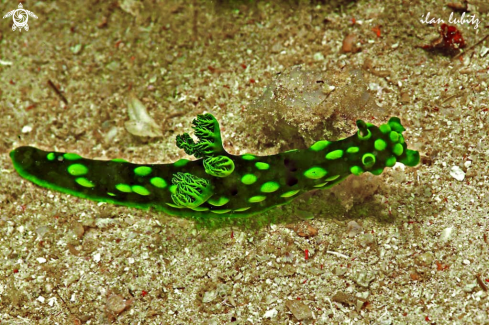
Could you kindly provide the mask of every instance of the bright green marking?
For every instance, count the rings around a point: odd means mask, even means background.
[[[320,141],[318,141],[311,146],[310,149],[317,152],[318,151],[320,151],[324,149],[331,143],[330,141],[322,140]]]
[[[255,159],[256,157],[254,155],[250,154],[246,154],[242,156],[243,161],[244,160],[246,160],[250,161]]]
[[[173,164],[176,167],[182,167],[186,165],[189,161],[190,160],[185,159],[181,159],[177,161]]]
[[[390,156],[392,157],[389,157],[386,161],[385,165],[388,167],[390,167],[394,166],[397,160],[396,159],[394,156]]]
[[[368,168],[372,167],[375,163],[376,162],[376,158],[373,154],[369,153],[367,153],[363,155],[362,160],[363,165],[367,168]]]
[[[374,146],[376,150],[381,151],[385,150],[385,149],[387,146],[386,142],[382,139],[379,139],[375,140]]]
[[[370,172],[375,175],[379,175],[383,172],[383,168],[378,168],[380,169],[376,169],[371,171]]]
[[[150,195],[150,191],[143,186],[139,185],[133,185],[131,188],[133,189],[131,190],[137,194],[144,196]]]
[[[79,177],[74,180],[78,183],[78,184],[84,187],[94,187],[95,185],[89,180],[83,177]]]
[[[327,181],[333,181],[340,177],[340,175],[334,175],[336,176],[332,176],[325,179]]]
[[[257,181],[257,177],[255,175],[251,174],[246,174],[241,178],[241,182],[246,185],[250,185],[256,182]]]
[[[171,207],[180,209],[183,208],[183,207],[176,205],[172,203],[166,203],[167,205]]]
[[[391,127],[387,124],[383,124],[379,126],[380,131],[384,134],[386,134],[390,132],[391,132]]]
[[[163,178],[157,177],[153,177],[152,179],[151,177],[150,183],[154,186],[158,188],[159,188],[163,189],[167,187],[167,183]]]
[[[359,139],[362,140],[366,140],[370,139],[371,135],[372,135],[370,130],[368,128],[367,131],[368,132],[367,135],[363,136],[362,135],[360,131],[360,129],[357,133]]]
[[[83,158],[79,155],[74,153],[66,153],[62,156],[66,159],[69,160],[77,160]]]
[[[175,194],[176,194],[177,189],[177,185],[171,185],[169,189],[170,191],[170,193]]]
[[[312,167],[304,172],[304,176],[310,179],[319,179],[325,176],[326,176],[327,172],[326,170],[320,167]]]
[[[319,188],[324,186],[329,183],[327,182],[325,182],[320,184],[314,185],[314,187]]]
[[[396,131],[392,131],[389,133],[389,137],[391,141],[395,143],[399,141],[399,133],[396,132]]]
[[[240,212],[245,211],[251,208],[252,207],[246,207],[244,208],[240,208],[233,211],[237,212]]]
[[[266,198],[266,196],[255,196],[251,197],[248,201],[248,202],[253,203],[257,203],[265,200]]]
[[[288,150],[283,153],[285,153],[296,152],[300,150],[296,149],[290,149],[292,150]]]
[[[212,213],[221,214],[227,213],[231,211],[231,209],[225,209],[223,210],[210,210]]]
[[[214,199],[212,198],[207,201],[209,204],[216,206],[222,206],[229,202],[229,198],[225,197],[226,196],[222,196],[217,199]]]
[[[392,152],[396,155],[398,156],[402,155],[404,150],[402,145],[403,144],[397,143],[393,148]]]
[[[120,158],[115,158],[117,159],[113,159],[110,161],[115,162],[124,163],[128,163],[128,161],[124,159]]]
[[[350,147],[346,150],[347,152],[348,153],[355,153],[359,152],[359,147]]]
[[[190,209],[192,209],[192,210],[201,212],[206,211],[207,211],[210,209],[206,207],[194,207]]]
[[[118,191],[126,193],[131,193],[132,191],[131,186],[127,184],[119,183],[121,184],[117,184],[115,187]]]
[[[361,167],[357,166],[354,166],[350,168],[351,173],[355,175],[361,175],[363,173],[363,169]]]
[[[73,176],[80,176],[84,175],[88,172],[88,168],[85,166],[81,164],[71,164],[67,169],[70,175],[71,174]]]
[[[401,133],[399,136],[399,143],[404,144],[405,143],[404,138]]]
[[[299,190],[291,190],[293,191],[289,191],[282,194],[281,197],[286,198],[291,197],[295,195],[301,191]]]
[[[261,186],[260,191],[266,193],[271,193],[277,191],[280,187],[279,183],[272,181],[270,181],[265,183]]]
[[[134,173],[138,176],[142,176],[141,177],[149,175],[152,171],[152,168],[147,166],[139,166],[134,169]]]
[[[50,152],[47,156],[47,158],[49,161],[53,161],[55,158],[55,154],[51,152],[51,154]]]
[[[110,196],[116,196],[116,194],[109,192],[106,193]]]
[[[268,170],[270,167],[271,166],[267,163],[261,162],[257,162],[256,164],[255,162],[255,167],[260,170]]]
[[[343,155],[343,150],[339,149],[330,152],[326,154],[325,158],[329,160],[333,160],[341,158]]]

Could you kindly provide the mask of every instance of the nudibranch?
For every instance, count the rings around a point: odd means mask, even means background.
[[[318,141],[309,148],[300,150],[292,150],[269,156],[259,156],[251,154],[231,155],[224,150],[218,122],[211,113],[197,116],[193,123],[197,142],[187,133],[176,137],[176,144],[189,155],[193,155],[197,160],[181,159],[171,164],[134,164],[121,159],[107,161],[86,159],[74,153],[46,151],[27,146],[17,148],[9,153],[15,168],[22,177],[42,187],[88,199],[144,209],[153,208],[171,215],[193,218],[221,215],[231,217],[250,216],[290,202],[306,191],[330,188],[352,174],[357,175],[368,172],[378,176],[387,167],[392,167],[397,161],[407,166],[416,166],[420,160],[418,151],[408,149],[402,133],[405,129],[398,118],[392,117],[389,122],[378,127],[360,120],[356,122],[358,130],[353,136],[336,141]]]

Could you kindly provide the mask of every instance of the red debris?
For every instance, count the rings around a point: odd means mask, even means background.
[[[309,256],[309,252],[307,248],[305,251],[305,259],[308,260]]]
[[[376,33],[377,37],[381,37],[381,32],[380,25],[377,26],[376,25],[373,29],[372,27],[372,31]]]
[[[429,51],[439,51],[444,52],[449,54],[453,54],[457,53],[460,49],[465,47],[466,45],[461,33],[455,26],[450,26],[446,24],[442,24],[440,27],[440,38],[437,39],[431,42],[431,44],[422,46],[420,47]]]

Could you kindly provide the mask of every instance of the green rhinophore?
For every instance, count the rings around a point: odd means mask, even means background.
[[[197,159],[193,160],[182,159],[172,164],[134,164],[121,159],[106,161],[85,159],[76,154],[44,151],[31,147],[19,147],[9,153],[15,168],[21,176],[38,185],[84,198],[144,209],[152,208],[173,215],[191,218],[213,218],[250,216],[287,203],[306,191],[329,188],[340,182],[352,174],[357,175],[368,172],[378,176],[385,168],[394,166],[398,162],[412,167],[419,163],[419,152],[408,149],[402,134],[404,128],[399,119],[394,117],[379,127],[357,120],[358,131],[352,136],[336,141],[321,140],[304,150],[292,150],[269,156],[247,154],[240,156],[231,155],[224,150],[218,122],[210,113],[197,116],[193,123],[197,142],[187,133],[176,137],[177,146]]]

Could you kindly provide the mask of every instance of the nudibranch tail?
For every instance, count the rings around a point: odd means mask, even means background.
[[[193,161],[183,159],[171,164],[135,164],[119,159],[108,161],[85,159],[76,154],[45,151],[31,147],[18,147],[10,153],[15,168],[22,177],[40,186],[84,198],[145,209],[152,208],[174,215],[192,218],[207,217],[211,215],[234,216],[249,216],[288,203],[303,193],[311,190],[330,188],[352,174],[357,175],[367,171],[379,176],[386,167],[392,167],[397,161],[411,167],[417,165],[420,159],[417,151],[408,149],[402,134],[405,130],[398,118],[394,117],[379,127],[363,121],[357,121],[358,131],[350,137],[336,141],[319,141],[306,150],[293,150],[270,156],[258,156],[247,154],[240,156],[232,155],[224,151],[218,122],[211,114],[200,115],[193,121],[195,133],[199,141],[195,142],[187,133],[176,137],[177,146],[198,159]]]

